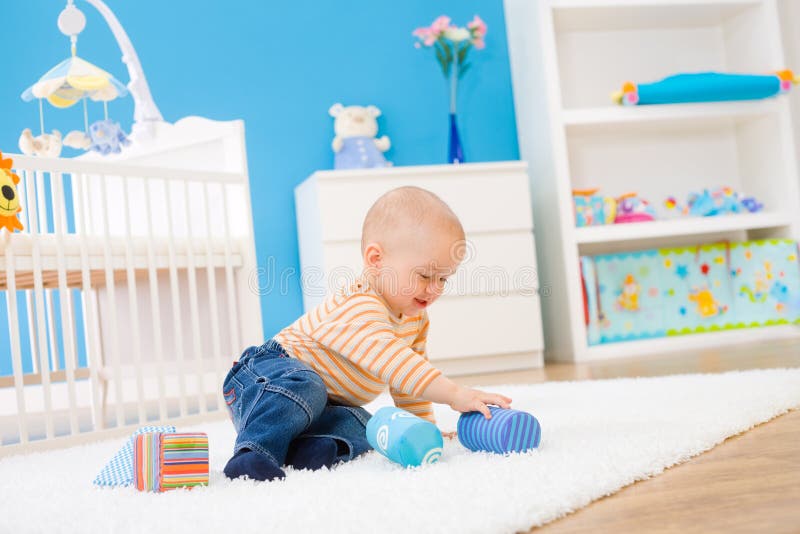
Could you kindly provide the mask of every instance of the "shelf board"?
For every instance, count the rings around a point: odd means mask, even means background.
[[[630,106],[616,106],[612,105],[594,108],[564,109],[561,115],[564,126],[569,130],[593,130],[599,128],[623,126],[645,128],[653,126],[663,127],[666,123],[674,123],[683,127],[689,122],[699,126],[724,125],[734,121],[744,120],[776,113],[779,109],[779,102],[776,97],[762,100],[727,102]]]
[[[795,340],[800,339],[800,326],[790,325],[777,325],[715,332],[614,343],[591,346],[586,349],[584,361],[589,361],[655,355],[688,350],[694,351],[717,348],[746,343],[762,344],[766,342],[784,340]]]
[[[787,226],[791,224],[792,218],[790,214],[778,212],[764,212],[760,213],[743,214],[707,217],[689,217],[671,220],[606,225],[577,228],[575,232],[577,244],[607,243],[689,235],[707,234]]]
[[[611,30],[695,28],[717,25],[749,8],[763,4],[762,0],[551,0],[551,6],[554,11],[554,20],[557,31],[607,31]]]

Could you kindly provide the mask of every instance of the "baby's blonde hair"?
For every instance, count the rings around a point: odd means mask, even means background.
[[[405,186],[391,190],[380,197],[368,211],[363,224],[361,246],[362,254],[369,243],[376,242],[386,246],[386,241],[391,239],[393,233],[402,230],[412,231],[438,228],[450,231],[459,239],[464,239],[464,230],[458,218],[449,206],[440,198],[430,191],[414,186]]]

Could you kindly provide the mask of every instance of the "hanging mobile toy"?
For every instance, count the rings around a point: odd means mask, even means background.
[[[82,12],[76,8],[72,0],[68,0],[67,5],[58,18],[59,31],[71,38],[71,56],[51,69],[21,95],[24,101],[29,102],[35,98],[39,100],[40,135],[34,138],[29,128],[25,129],[20,138],[20,149],[24,154],[57,157],[60,153],[62,144],[76,149],[93,150],[105,155],[112,152],[119,153],[129,142],[118,123],[109,120],[107,103],[128,93],[127,88],[110,74],[76,55],[77,36],[85,27],[86,19]],[[43,103],[45,99],[56,108],[68,108],[82,100],[84,111],[84,131],[71,131],[63,139],[56,129],[51,135],[44,132]],[[97,102],[104,102],[104,119],[90,125],[88,119],[87,98]]]
[[[20,178],[11,170],[13,163],[11,159],[4,159],[0,151],[0,228],[6,228],[7,231],[12,233],[16,230],[22,231],[24,229],[22,224],[18,218],[18,213],[22,211],[16,186],[20,182]]]

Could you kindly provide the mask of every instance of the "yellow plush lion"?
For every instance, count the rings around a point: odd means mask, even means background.
[[[0,228],[6,228],[7,231],[12,232],[16,229],[20,231],[23,230],[23,226],[17,217],[18,213],[22,211],[16,186],[20,182],[20,178],[11,170],[13,161],[10,159],[4,159],[0,151]]]

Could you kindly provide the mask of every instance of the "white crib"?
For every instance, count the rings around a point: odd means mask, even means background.
[[[0,455],[56,446],[125,433],[144,423],[208,419],[227,414],[220,390],[221,379],[243,347],[263,339],[259,299],[256,283],[256,263],[243,122],[218,122],[190,116],[173,125],[160,122],[149,140],[139,140],[117,157],[88,156],[78,159],[47,159],[8,154],[18,175],[24,233],[0,233],[0,288],[7,307],[10,355],[0,346],[0,357],[12,361],[13,376],[0,376]]]

